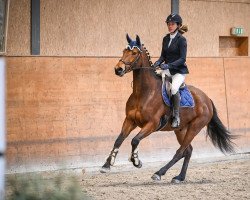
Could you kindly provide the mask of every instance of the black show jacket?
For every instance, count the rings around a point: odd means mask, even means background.
[[[178,32],[177,34],[172,41],[169,47],[168,46],[170,39],[170,34],[167,34],[163,39],[161,56],[159,60],[162,62],[165,61],[165,63],[169,65],[169,69],[172,76],[173,75],[177,73],[184,74],[188,74],[189,72],[186,64],[187,44],[185,37],[184,37]]]

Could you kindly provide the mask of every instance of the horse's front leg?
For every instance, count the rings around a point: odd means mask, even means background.
[[[109,171],[110,171],[110,166],[113,166],[115,162],[116,157],[118,153],[119,148],[123,142],[125,140],[132,130],[136,128],[136,126],[133,120],[132,120],[127,117],[124,122],[123,125],[121,132],[116,140],[114,144],[114,146],[111,152],[106,160],[105,164],[102,167],[100,171],[100,172],[105,173]]]
[[[147,123],[141,130],[132,140],[131,142],[132,148],[131,157],[130,155],[129,161],[131,161],[135,167],[140,168],[142,167],[142,163],[139,158],[138,155],[138,146],[141,140],[149,135],[157,129],[157,123],[156,123],[150,122],[152,123]]]

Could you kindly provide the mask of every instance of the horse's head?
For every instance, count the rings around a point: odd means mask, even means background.
[[[128,34],[126,36],[128,44],[126,48],[123,51],[123,55],[115,67],[115,74],[119,76],[123,76],[126,73],[131,71],[138,65],[142,52],[142,45],[140,39],[138,35],[136,35],[136,40],[134,41],[130,38]]]

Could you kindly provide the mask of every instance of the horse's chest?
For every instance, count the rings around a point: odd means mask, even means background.
[[[144,92],[148,94],[146,96],[144,95],[139,96],[137,95],[132,95],[129,100],[127,106],[127,110],[129,114],[129,117],[135,121],[138,125],[140,124],[142,125],[150,120],[151,116],[152,118],[156,112],[158,108],[158,106],[157,108],[158,102],[161,97],[156,92],[158,91],[153,90],[151,91]]]
[[[134,120],[138,126],[143,126],[143,125],[145,122],[144,116],[142,110],[138,109],[137,108],[134,112],[134,117],[133,115]]]
[[[138,125],[142,125],[148,121],[150,116],[152,116],[152,112],[151,115],[149,109],[146,109],[143,105],[139,105],[141,106],[136,107],[132,110],[130,112],[130,116]]]

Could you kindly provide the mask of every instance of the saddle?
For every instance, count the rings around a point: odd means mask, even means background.
[[[161,73],[164,71],[158,71],[161,72],[156,74],[161,75],[162,79],[162,96],[164,103],[168,106],[172,107],[172,102],[170,101],[171,97],[171,92],[172,78],[168,77],[165,73]],[[194,100],[191,93],[190,92],[185,83],[182,83],[182,84],[179,89],[180,97],[181,98],[180,103],[180,107],[194,107],[195,105]],[[168,85],[165,84],[168,83]]]
[[[168,106],[172,108],[173,106],[171,100],[170,102],[171,96],[171,92],[172,78],[169,77],[165,75],[161,69],[158,73],[156,70],[157,75],[162,77],[162,96],[164,103]],[[182,84],[179,89],[180,97],[181,98],[180,103],[180,107],[186,107],[193,108],[195,105],[193,97],[185,83],[182,83]],[[157,130],[156,128],[156,131],[162,130],[168,123],[171,119],[171,115],[173,114],[167,113],[161,117]],[[166,87],[166,83],[168,84]]]
[[[180,107],[191,107],[191,108],[195,106],[194,100],[191,93],[190,92],[185,83],[183,83],[179,90],[181,100],[180,101]],[[162,83],[162,96],[164,103],[168,106],[172,107],[172,102],[170,101],[171,97],[171,91],[170,93],[171,87],[170,82],[167,83],[169,83],[166,87],[166,82],[164,83]]]

